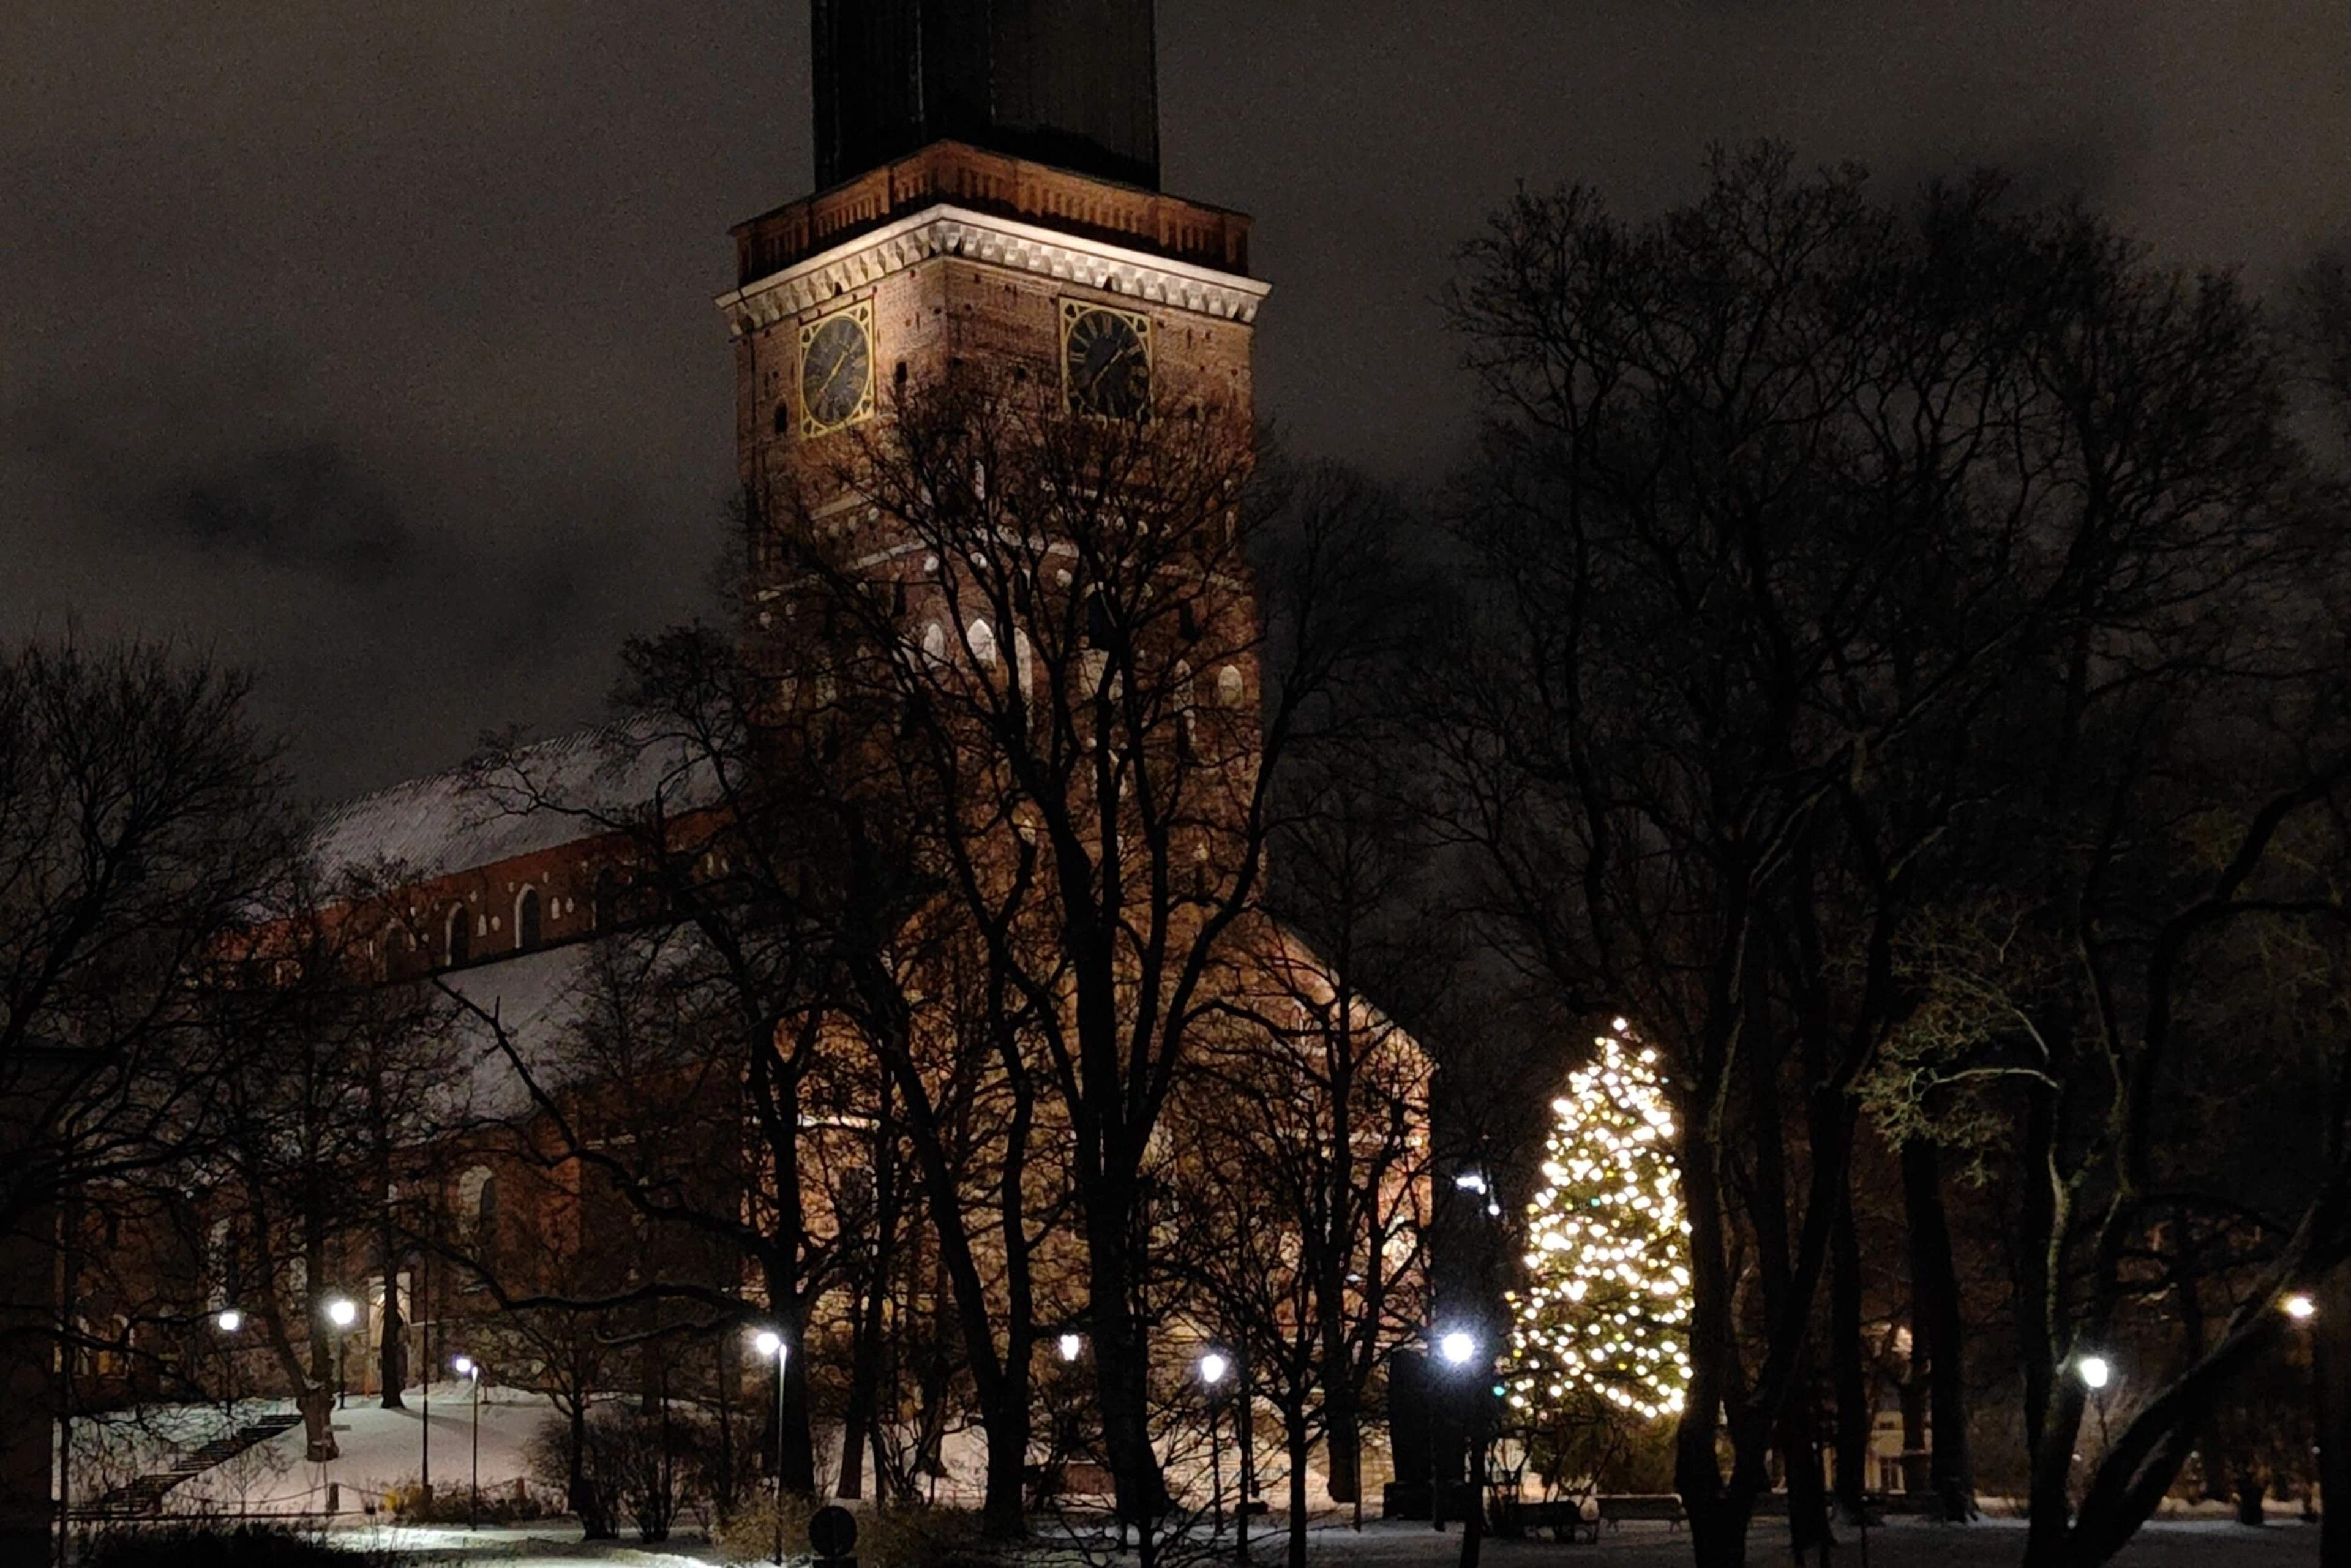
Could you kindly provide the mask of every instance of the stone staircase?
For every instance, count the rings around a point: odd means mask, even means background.
[[[299,1414],[272,1414],[243,1425],[181,1456],[167,1471],[145,1474],[107,1493],[76,1511],[82,1517],[110,1519],[140,1519],[159,1517],[165,1496],[179,1484],[302,1423]]]

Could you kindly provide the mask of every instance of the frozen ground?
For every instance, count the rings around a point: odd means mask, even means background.
[[[566,1538],[559,1530],[542,1525],[467,1534],[460,1530],[345,1530],[343,1539],[409,1549],[428,1562],[493,1563],[514,1568],[581,1568],[585,1564],[703,1565],[718,1561],[709,1547],[687,1541],[652,1550],[622,1544],[590,1546]],[[2318,1561],[2317,1531],[2294,1521],[2252,1531],[2220,1521],[2193,1521],[2152,1523],[2116,1561],[2119,1568],[2304,1568]],[[2012,1568],[2021,1556],[2024,1528],[2018,1522],[1988,1521],[1959,1529],[1904,1521],[1868,1532],[1868,1568]],[[1483,1568],[1570,1568],[1579,1562],[1631,1568],[1688,1563],[1687,1538],[1662,1526],[1627,1525],[1593,1545],[1489,1540],[1484,1545]],[[1458,1559],[1459,1534],[1438,1535],[1426,1525],[1373,1523],[1359,1536],[1343,1526],[1318,1527],[1312,1533],[1311,1561],[1336,1568],[1359,1562],[1368,1568],[1452,1568]],[[1781,1539],[1767,1532],[1752,1538],[1748,1560],[1761,1568],[1788,1562]],[[1857,1568],[1864,1562],[1859,1537],[1851,1537],[1837,1556],[1838,1568]],[[1257,1560],[1269,1568],[1282,1563],[1281,1540],[1266,1540]],[[1034,1555],[1040,1563],[1073,1562],[1070,1555],[1042,1548]]]
[[[372,1396],[335,1413],[334,1428],[341,1458],[325,1465],[308,1464],[299,1425],[174,1487],[167,1498],[170,1511],[225,1513],[326,1511],[331,1493],[339,1511],[361,1514],[391,1487],[416,1482],[428,1465],[437,1493],[469,1485],[473,1472],[474,1410],[469,1385],[451,1380],[431,1389],[429,1440],[424,1427],[423,1390],[405,1390],[406,1410],[385,1411]],[[85,1421],[77,1427],[75,1496],[91,1498],[144,1470],[166,1469],[175,1454],[266,1413],[292,1410],[289,1402],[246,1401],[229,1407],[176,1406],[105,1422]],[[485,1493],[511,1490],[527,1473],[524,1450],[551,1413],[546,1398],[486,1385],[480,1408],[479,1473]]]
[[[587,1563],[664,1565],[716,1563],[716,1552],[696,1539],[650,1550],[623,1543],[588,1546],[563,1519],[496,1530],[391,1529],[370,1519],[365,1511],[390,1486],[414,1481],[423,1469],[426,1438],[419,1391],[411,1389],[406,1411],[383,1411],[370,1398],[336,1414],[341,1459],[323,1467],[305,1463],[299,1427],[183,1485],[170,1495],[172,1509],[222,1512],[321,1513],[331,1484],[340,1511],[333,1536],[352,1545],[383,1542],[414,1552],[422,1561],[553,1568]],[[2116,1561],[2120,1568],[2314,1568],[2319,1557],[2316,1530],[2283,1517],[2263,1529],[2248,1530],[2217,1519],[2161,1521],[2147,1526]],[[88,1497],[143,1469],[165,1468],[172,1454],[279,1405],[251,1403],[225,1410],[197,1406],[154,1412],[110,1431],[85,1425],[76,1448],[113,1449],[104,1464],[87,1459],[75,1491]],[[1992,1519],[1962,1529],[1903,1519],[1868,1531],[1865,1568],[2011,1568],[2022,1554],[2022,1522]],[[1439,1535],[1426,1524],[1374,1522],[1359,1535],[1342,1523],[1320,1524],[1311,1531],[1312,1561],[1337,1568],[1452,1568],[1460,1549],[1458,1531]],[[1626,1524],[1593,1544],[1488,1540],[1483,1568],[1566,1568],[1581,1560],[1626,1566],[1688,1563],[1687,1537],[1660,1525]],[[526,1474],[525,1448],[550,1413],[541,1396],[486,1386],[480,1410],[480,1477],[485,1493],[510,1490]],[[431,1474],[444,1495],[467,1485],[472,1470],[473,1409],[468,1385],[452,1381],[434,1386],[430,1427]],[[1749,1560],[1761,1568],[1789,1562],[1778,1524],[1768,1521],[1751,1535]],[[1865,1568],[1864,1542],[1848,1532],[1837,1568]],[[1259,1563],[1281,1563],[1281,1541],[1264,1540]],[[1071,1554],[1040,1547],[1038,1563],[1071,1563]]]

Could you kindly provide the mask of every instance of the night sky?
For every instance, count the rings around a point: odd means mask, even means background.
[[[712,297],[730,283],[729,223],[807,193],[806,5],[792,0],[422,0],[380,7],[227,0],[15,0],[0,40],[0,632],[176,634],[251,666],[308,790],[332,797],[456,761],[486,727],[559,728],[597,716],[619,638],[691,612],[719,549],[731,473],[731,358]],[[2049,196],[2081,192],[2178,262],[2241,262],[2261,287],[2323,245],[2351,241],[2351,7],[2337,0],[2001,0],[1800,4],[1788,0],[1163,0],[1159,26],[1165,188],[1256,214],[1255,269],[1277,287],[1260,329],[1260,400],[1301,455],[1343,458],[1406,482],[1439,474],[1458,447],[1471,408],[1433,306],[1453,246],[1520,182],[1590,181],[1634,213],[1687,193],[1708,141],[1782,136],[1809,162],[1863,160],[1890,186],[1995,162]]]

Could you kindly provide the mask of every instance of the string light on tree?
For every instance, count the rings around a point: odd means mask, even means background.
[[[1613,1033],[1597,1038],[1595,1061],[1570,1076],[1567,1094],[1552,1103],[1557,1123],[1547,1142],[1542,1186],[1531,1204],[1527,1290],[1513,1296],[1509,1386],[1511,1407],[1531,1416],[1592,1396],[1648,1420],[1682,1410],[1689,1375],[1687,1338],[1691,1316],[1688,1227],[1679,1197],[1675,1125],[1656,1068],[1656,1051],[1632,1042],[1626,1021],[1617,1019]]]

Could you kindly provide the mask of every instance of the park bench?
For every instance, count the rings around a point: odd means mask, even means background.
[[[1686,1517],[1679,1496],[1670,1493],[1604,1495],[1598,1499],[1598,1521],[1613,1528],[1625,1521],[1662,1521],[1677,1529],[1685,1522]]]
[[[1567,1496],[1530,1502],[1508,1497],[1497,1498],[1493,1515],[1495,1533],[1520,1539],[1536,1531],[1547,1531],[1555,1542],[1596,1541],[1600,1520],[1588,1496]]]

